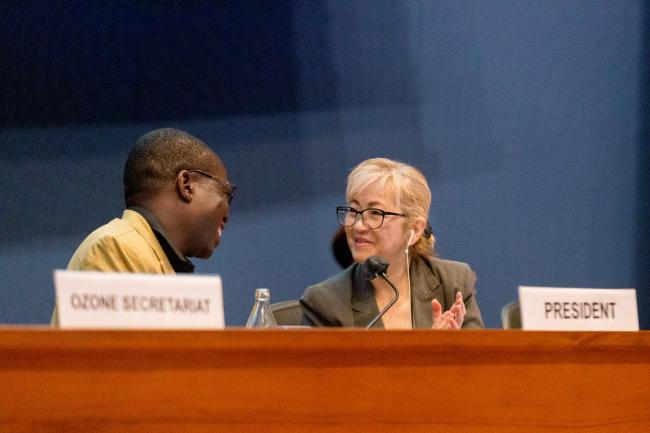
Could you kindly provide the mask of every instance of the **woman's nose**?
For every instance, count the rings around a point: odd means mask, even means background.
[[[353,226],[354,229],[357,230],[366,230],[367,228],[363,222],[363,215],[358,213],[357,218]]]

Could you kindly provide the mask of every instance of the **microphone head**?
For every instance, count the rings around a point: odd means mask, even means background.
[[[367,280],[371,280],[383,273],[385,273],[389,265],[387,261],[383,257],[379,256],[373,256],[369,258],[362,264],[363,268],[363,277]]]

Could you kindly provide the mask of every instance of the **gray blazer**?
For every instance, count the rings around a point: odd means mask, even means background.
[[[412,320],[414,328],[432,328],[433,318],[431,303],[433,299],[437,299],[443,307],[444,312],[454,304],[454,292],[456,288],[461,291],[467,311],[462,328],[482,328],[483,324],[478,305],[475,298],[475,291],[476,276],[469,266],[464,263],[431,257],[413,257],[410,267]],[[379,312],[374,293],[374,289],[371,283],[363,278],[361,266],[355,263],[338,274],[322,282],[307,288],[300,300],[303,316],[302,323],[309,326],[354,327],[366,327]],[[384,324],[380,318],[372,328],[383,328]]]

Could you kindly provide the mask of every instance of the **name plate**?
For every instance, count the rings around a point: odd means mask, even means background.
[[[594,289],[533,287],[519,286],[519,299],[522,323],[522,330],[550,330],[633,331],[639,330],[637,306],[635,289]]]
[[[224,320],[221,277],[217,275],[172,275],[90,272],[55,270],[54,275],[57,313],[60,327],[68,329],[224,329]]]

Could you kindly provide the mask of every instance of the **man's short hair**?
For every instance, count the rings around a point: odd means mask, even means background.
[[[210,169],[210,162],[219,161],[213,151],[201,140],[183,131],[171,128],[164,128],[151,131],[140,137],[130,152],[126,162],[123,177],[125,202],[127,207],[140,205],[145,201],[156,195],[164,186],[174,181],[179,171],[186,169],[200,169],[206,171]]]

